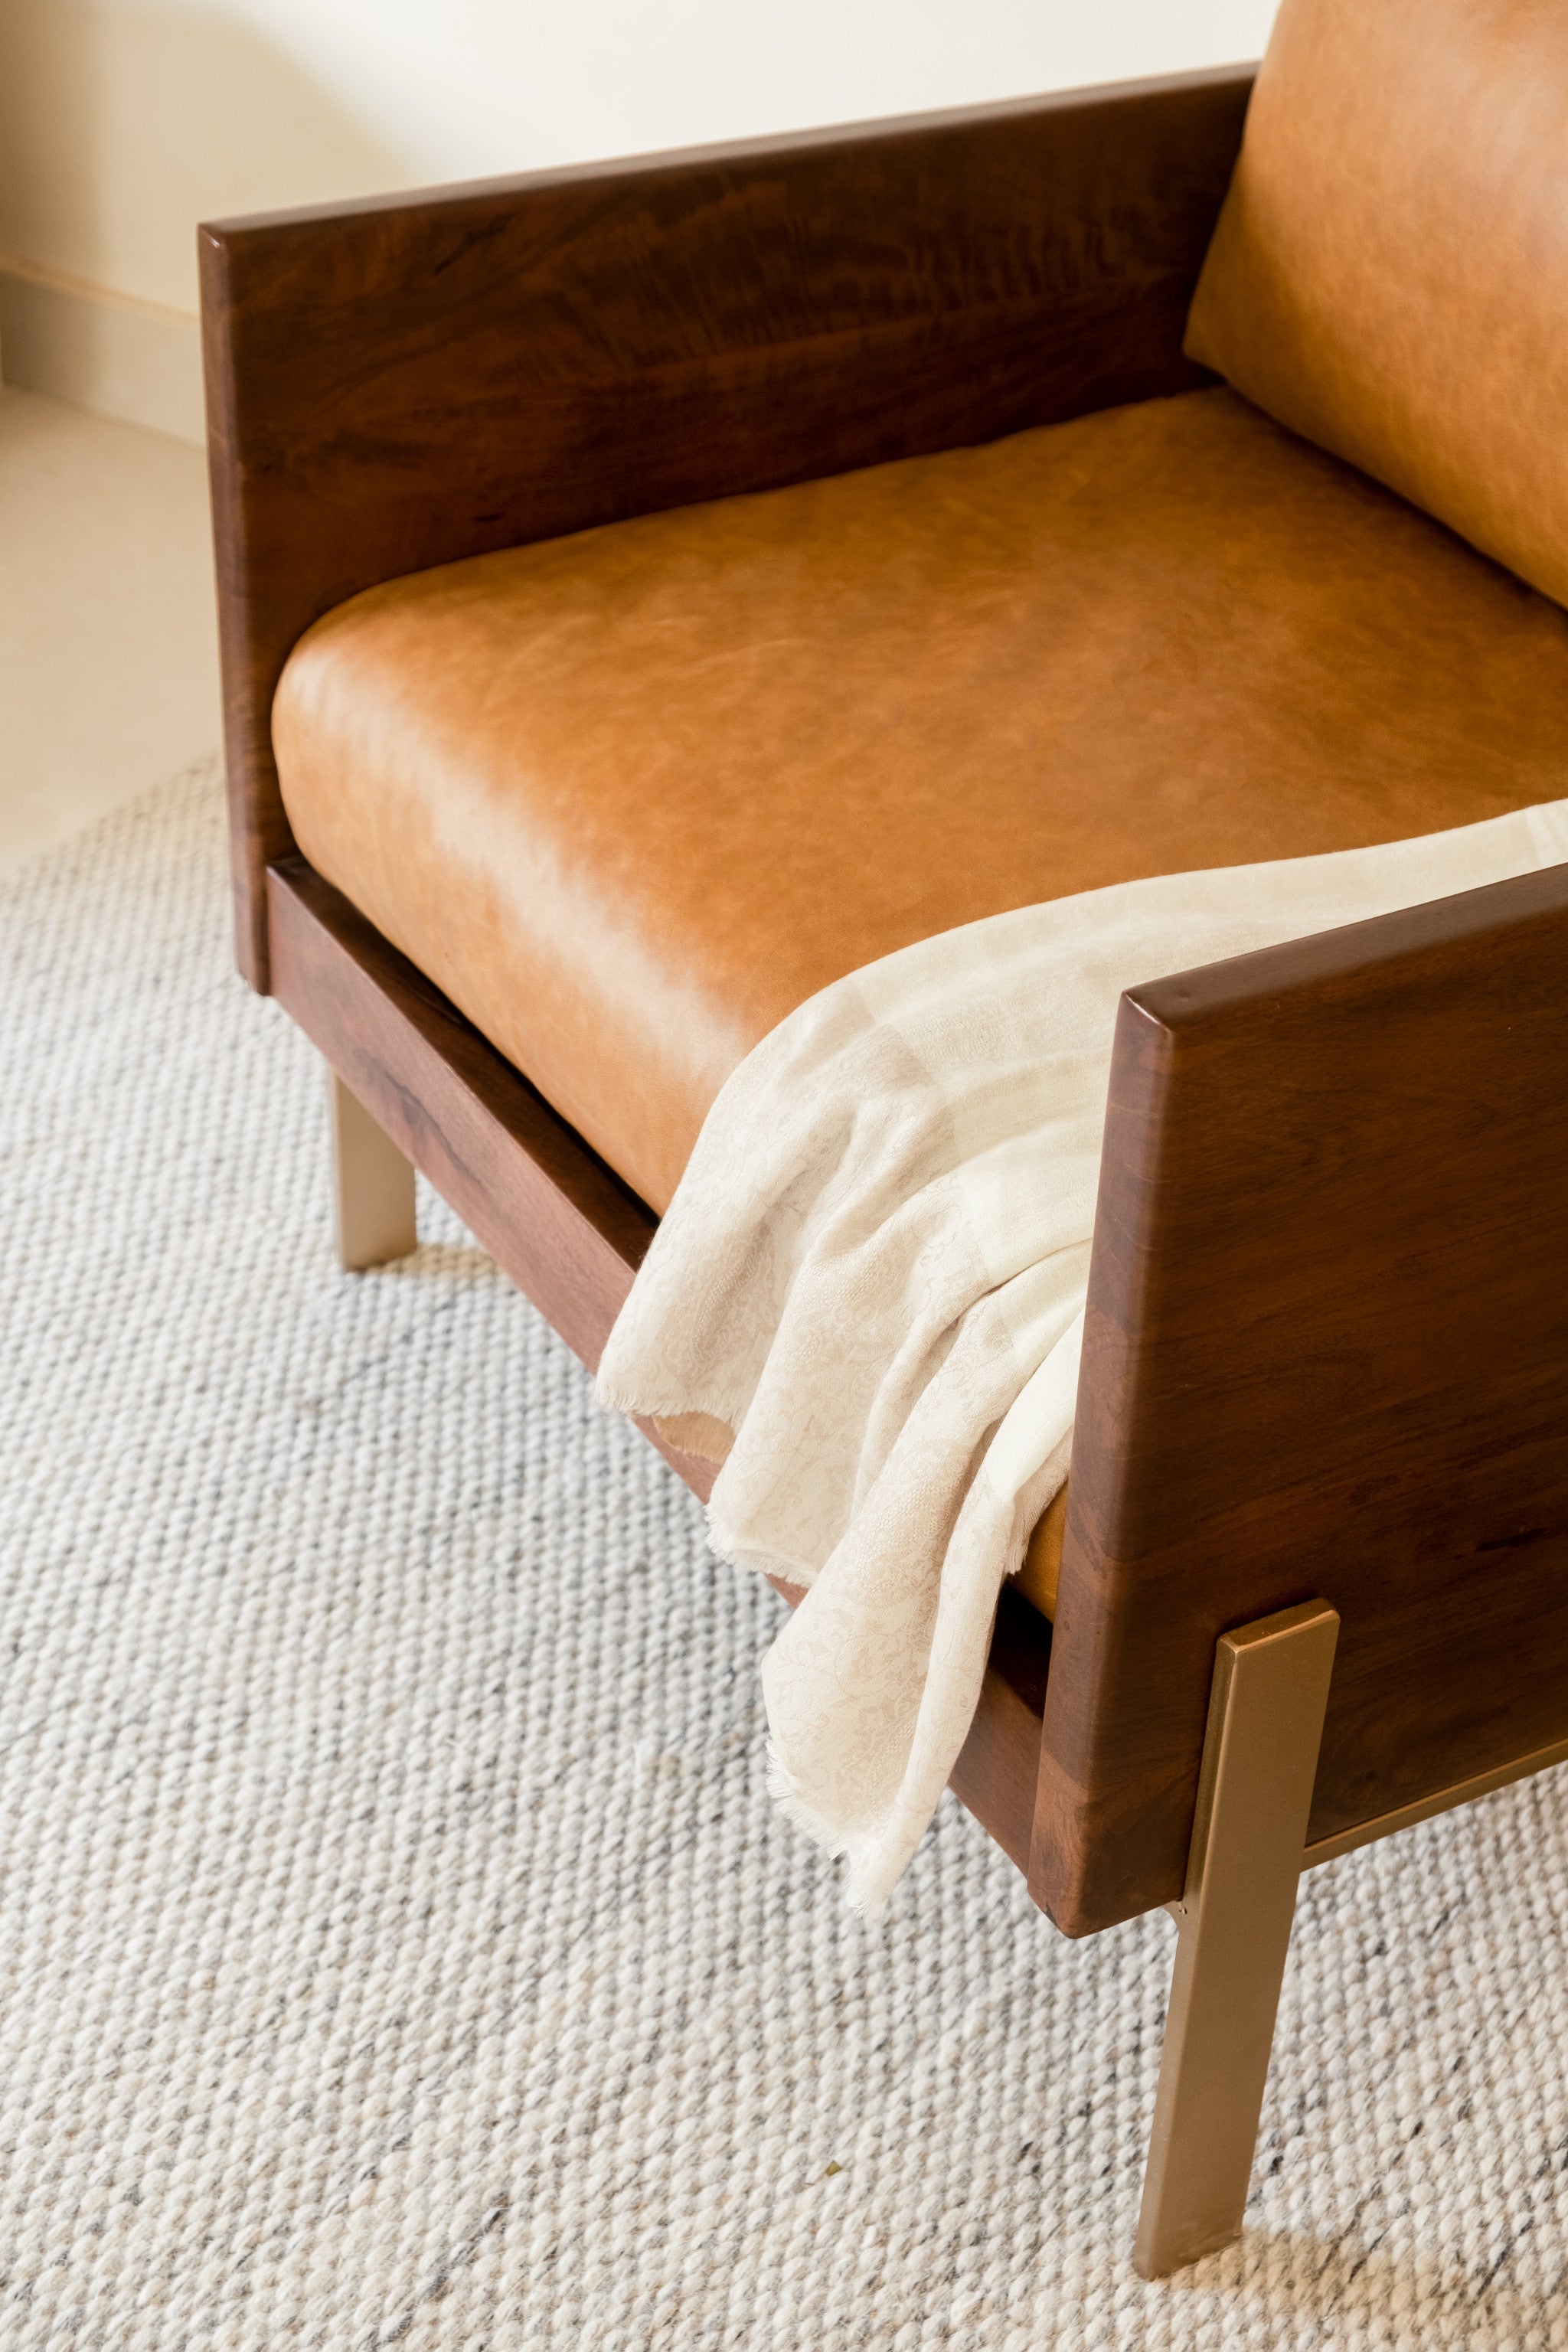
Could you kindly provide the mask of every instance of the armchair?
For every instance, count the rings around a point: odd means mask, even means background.
[[[983,1700],[952,1785],[1069,1936],[1169,1905],[1182,1934],[1137,2261],[1155,2275],[1239,2231],[1299,1873],[1568,1754],[1568,872],[1563,866],[1130,992],[1117,1029],[1069,1497],[1001,1603]],[[658,1221],[605,1139],[562,1115],[571,1087],[477,1020],[301,849],[279,777],[272,715],[286,666],[315,624],[364,592],[436,567],[1189,395],[1229,402],[1182,346],[1188,309],[1239,149],[1252,76],[1241,69],[205,226],[200,247],[239,963],[317,1044],[332,1073],[344,1264],[394,1255],[412,1242],[412,1166],[421,1168],[585,1362],[593,1366]],[[1545,704],[1568,682],[1568,626],[1555,609],[1419,516],[1420,547],[1512,677],[1541,677],[1542,712],[1511,737],[1510,772],[1430,777],[1435,825],[1542,798],[1568,732]],[[1358,517],[1415,511],[1313,452]],[[1249,677],[1216,659],[1200,683],[1222,730]],[[1339,817],[1346,843],[1391,835],[1384,804]],[[1320,722],[1313,757],[1366,722],[1351,704]],[[1042,894],[1025,873],[998,885],[1004,905]],[[297,741],[315,709],[300,687],[287,720]],[[1454,686],[1485,714],[1491,676]],[[1226,861],[1200,833],[1190,864]],[[700,1492],[700,1466],[661,1447]]]

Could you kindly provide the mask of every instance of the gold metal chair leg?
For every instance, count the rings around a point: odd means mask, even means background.
[[[339,1076],[329,1067],[329,1097],[333,1167],[336,1240],[340,1262],[345,1270],[362,1270],[409,1254],[416,1245],[415,1169]]]
[[[1328,1604],[1313,1601],[1226,1633],[1217,1646],[1197,1808],[1183,1904],[1176,1910],[1180,1930],[1134,2260],[1143,2277],[1160,2277],[1233,2241],[1240,2233],[1300,1871],[1339,1622]]]

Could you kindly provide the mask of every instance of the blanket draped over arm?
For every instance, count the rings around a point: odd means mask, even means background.
[[[1568,860],[1568,800],[1414,841],[1298,860],[1136,881],[1000,915],[909,947],[832,984],[789,1016],[745,1058],[721,1092],[607,1344],[598,1381],[607,1404],[655,1417],[675,1443],[721,1463],[709,1510],[719,1553],[808,1588],[763,1669],[776,1791],[791,1815],[848,1864],[849,1898],[868,1910],[882,1905],[920,1840],[965,1738],[978,1698],[1001,1580],[1018,1567],[1032,1525],[1067,1477],[1113,1025],[1126,987]]]

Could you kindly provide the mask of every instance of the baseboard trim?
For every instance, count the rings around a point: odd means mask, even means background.
[[[0,257],[0,374],[5,383],[201,446],[205,438],[198,320],[186,313],[129,299],[7,257]]]

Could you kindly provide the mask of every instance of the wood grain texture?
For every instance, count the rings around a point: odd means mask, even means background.
[[[1185,311],[1238,143],[1251,72],[1234,70],[204,226],[199,246],[240,966],[258,988],[268,985],[264,869],[294,851],[271,761],[268,712],[286,655],[318,615],[369,585],[432,565],[667,508],[974,442],[1207,381],[1180,352]]]
[[[1340,1612],[1342,1630],[1309,1837],[1325,1838],[1568,1736],[1568,866],[1147,985],[1124,998],[1117,1034],[1031,1865],[1032,1890],[1069,1934],[1087,1933],[1181,1895],[1216,1639],[1225,1630],[1318,1595]]]
[[[302,859],[290,859],[268,874],[276,994],[339,1076],[590,1369],[594,1368],[658,1221],[458,1011]],[[1027,1868],[1052,1628],[1010,1591],[1000,1603],[991,1661],[974,1724],[952,1779],[956,1793],[1023,1871]],[[638,1425],[702,1500],[711,1486],[712,1465],[665,1444],[649,1423]],[[803,1598],[800,1589],[772,1580],[793,1607]]]

